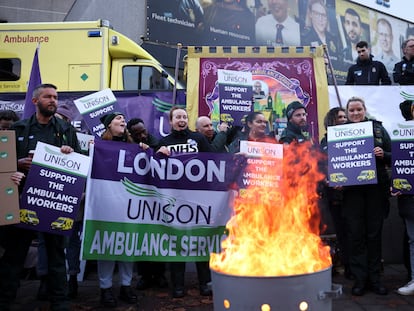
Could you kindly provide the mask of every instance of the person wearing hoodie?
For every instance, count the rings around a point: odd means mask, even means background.
[[[361,41],[356,44],[356,48],[358,55],[357,59],[356,64],[350,66],[347,74],[346,85],[391,85],[391,80],[385,66],[382,62],[373,60],[373,55],[371,55],[369,47],[367,41]]]

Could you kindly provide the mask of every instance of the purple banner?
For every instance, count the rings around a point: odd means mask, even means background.
[[[133,118],[140,118],[145,122],[148,132],[159,138],[167,135],[170,131],[170,127],[168,113],[172,105],[172,91],[145,92],[137,93],[129,92],[115,91],[114,94],[121,110],[125,115],[127,121]],[[88,128],[82,116],[77,109],[73,101],[90,93],[91,92],[59,92],[59,105],[66,104],[69,108],[71,113],[72,125],[80,131],[85,133],[89,132]],[[24,101],[24,94],[15,94],[10,93],[6,94],[0,94],[0,110],[4,110],[11,109],[20,115],[23,113]],[[186,106],[186,95],[184,90],[177,90],[176,105]]]
[[[313,68],[313,60],[307,57],[299,58],[282,58],[278,59],[268,58],[200,58],[199,101],[199,115],[207,115],[211,116],[212,120],[217,122],[220,120],[219,109],[219,93],[218,72],[220,69],[236,71],[246,71],[252,74],[253,86],[254,90],[253,95],[253,111],[262,111],[269,121],[269,130],[273,130],[280,133],[286,125],[287,121],[285,114],[286,106],[293,101],[299,101],[307,108],[308,118],[307,116],[308,123],[311,127],[310,132],[314,141],[319,141],[318,134],[318,117],[315,75]]]
[[[91,178],[96,179],[120,181],[126,177],[133,182],[156,186],[162,188],[170,188],[181,189],[226,191],[233,186],[233,181],[236,180],[235,175],[241,174],[244,168],[245,158],[241,161],[239,156],[237,161],[233,160],[234,154],[214,153],[182,154],[175,156],[166,157],[160,154],[153,154],[151,150],[144,151],[139,148],[137,144],[131,144],[119,142],[97,140],[94,145],[94,152],[91,175]]]

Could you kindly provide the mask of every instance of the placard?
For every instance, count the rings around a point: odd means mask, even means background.
[[[372,121],[353,123],[328,127],[327,131],[328,147],[328,178],[330,187],[370,184],[377,184],[376,160],[373,151],[374,147],[373,128]]]

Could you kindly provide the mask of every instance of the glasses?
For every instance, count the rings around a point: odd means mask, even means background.
[[[312,15],[318,18],[323,19],[327,19],[327,15],[324,13],[322,13],[315,11],[312,10]]]

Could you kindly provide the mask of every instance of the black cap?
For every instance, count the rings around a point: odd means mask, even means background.
[[[286,111],[286,115],[288,119],[289,120],[290,120],[294,112],[295,111],[302,108],[303,109],[306,111],[306,107],[301,103],[298,101],[293,101],[287,106]]]
[[[116,116],[120,115],[124,115],[124,114],[119,112],[115,112],[113,113],[112,113],[105,115],[100,118],[101,123],[103,123],[106,129],[109,125]]]
[[[402,115],[405,119],[406,121],[411,120],[413,120],[412,110],[413,108],[413,101],[411,100],[406,100],[402,102],[401,102],[399,106]]]

